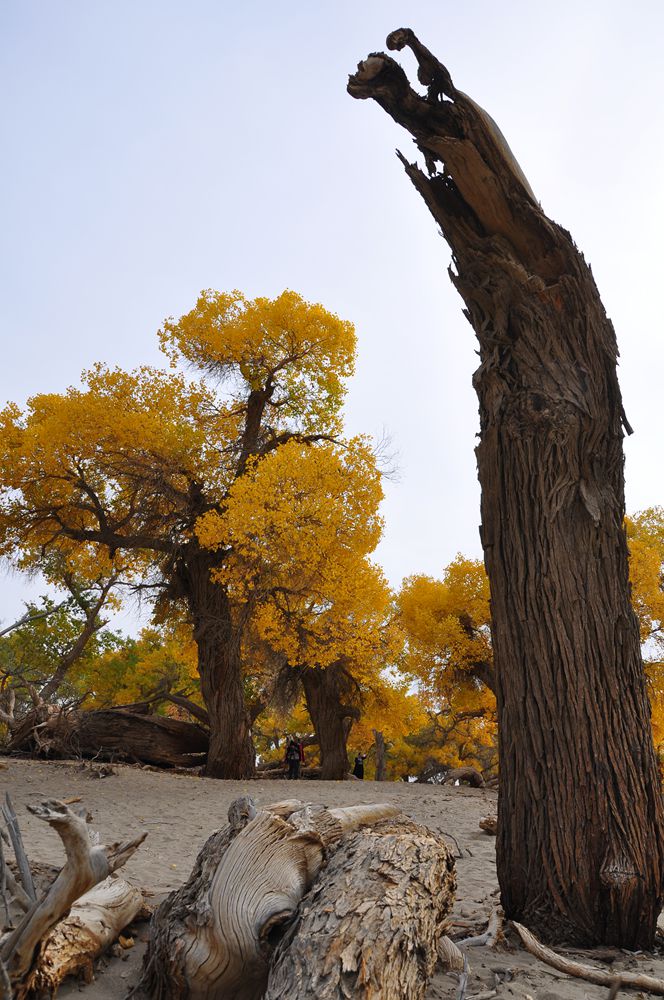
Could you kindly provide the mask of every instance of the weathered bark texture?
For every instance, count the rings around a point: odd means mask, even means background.
[[[353,720],[358,719],[360,713],[354,702],[358,696],[357,686],[342,661],[324,668],[306,667],[301,674],[307,708],[314,726],[320,748],[321,780],[343,780],[350,770],[347,751],[347,740]]]
[[[544,215],[495,122],[453,84],[447,70],[404,28],[388,37],[389,48],[413,48],[427,96],[412,91],[403,69],[387,55],[372,54],[348,81],[351,95],[374,99],[414,136],[429,172],[401,160],[453,251],[451,278],[466,303],[466,314],[479,340],[480,365],[473,378],[480,405],[480,442],[476,452],[482,493],[482,539],[492,598],[492,629],[500,735],[500,791],[497,857],[504,912],[552,940],[613,943],[630,948],[652,947],[661,902],[664,865],[662,807],[635,614],[630,605],[624,514],[622,427],[627,427],[616,374],[617,344],[590,270],[567,232]]]
[[[121,759],[171,767],[188,767],[199,766],[205,762],[209,740],[208,734],[198,725],[155,715],[148,715],[121,709],[106,709],[87,712],[60,710],[53,706],[44,706],[25,718],[15,732],[6,749],[10,752],[18,752],[42,754],[50,757],[93,756],[99,759]]]
[[[297,921],[283,938],[271,967],[265,1000],[345,1000],[421,1000],[438,959],[438,944],[445,931],[445,919],[454,902],[456,884],[453,858],[439,836],[401,817],[358,832],[337,850],[300,906]]]
[[[108,878],[77,900],[66,917],[58,923],[45,940],[31,984],[31,990],[37,996],[44,994],[54,996],[61,982],[68,976],[81,975],[86,982],[92,982],[94,961],[116,941],[121,931],[144,911],[144,900],[141,892],[120,878]]]
[[[242,625],[233,620],[233,612],[226,590],[211,579],[211,573],[214,568],[214,555],[202,552],[181,567],[180,573],[185,583],[185,590],[194,627],[194,636],[198,651],[198,667],[201,680],[201,690],[210,722],[210,743],[206,768],[206,776],[227,779],[245,779],[255,774],[255,752],[251,736],[251,717],[245,699],[241,652]]]
[[[105,846],[95,846],[91,844],[84,816],[75,812],[62,802],[50,800],[29,808],[37,817],[46,821],[54,828],[62,840],[67,856],[66,863],[42,899],[32,903],[15,929],[4,935],[0,941],[0,960],[7,972],[11,986],[13,1000],[20,1000],[29,995],[36,969],[40,946],[50,932],[80,897],[124,864],[146,837],[146,833],[130,842]]]
[[[356,875],[369,871],[369,851],[353,835],[363,825],[379,823],[399,812],[394,807],[383,804],[334,809],[310,806],[293,799],[257,811],[250,798],[236,800],[229,811],[229,826],[211,836],[202,849],[189,881],[172,895],[155,912],[139,992],[155,1000],[195,999],[213,996],[230,1000],[257,1000],[264,995],[271,957],[286,925],[292,922],[302,899],[318,877],[325,860],[361,850],[363,862]],[[395,938],[403,943],[404,964],[409,960],[419,967],[420,948],[428,952],[431,938],[438,934],[438,913],[446,906],[434,897],[444,882],[446,894],[453,897],[453,863],[444,842],[429,832],[416,827],[403,818],[372,846],[380,875],[366,874],[373,893],[384,901],[387,882],[398,875],[401,912],[411,915],[414,930],[399,932]],[[344,908],[334,894],[342,889],[331,883],[328,889],[317,893],[307,905],[326,915],[329,907]],[[385,926],[388,948],[395,937],[394,926]],[[430,899],[426,899],[420,879],[429,879]],[[413,971],[402,976],[414,982],[420,973]],[[349,940],[340,945],[339,951],[354,944]],[[357,892],[356,905],[367,899]],[[412,868],[412,885],[408,882],[408,866]]]

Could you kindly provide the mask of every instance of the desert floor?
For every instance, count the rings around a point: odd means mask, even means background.
[[[80,796],[93,815],[92,829],[100,833],[102,842],[127,839],[146,829],[150,836],[124,869],[126,879],[153,894],[148,900],[154,904],[187,878],[199,849],[212,831],[225,824],[229,803],[240,795],[250,794],[259,805],[291,796],[332,806],[368,802],[391,801],[416,820],[446,834],[457,857],[458,893],[453,915],[453,938],[481,933],[498,898],[495,862],[495,839],[478,829],[479,818],[496,811],[496,797],[493,791],[398,783],[297,781],[285,785],[280,781],[230,782],[117,766],[116,773],[99,780],[92,768],[73,762],[8,761],[0,773],[0,793],[10,790],[31,860],[61,865],[64,857],[58,837],[46,824],[30,815],[25,807],[46,798]],[[465,998],[494,989],[497,997],[582,1000],[607,997],[609,989],[570,979],[544,966],[519,947],[494,952],[484,947],[467,949],[471,970]],[[121,957],[101,960],[94,981],[87,985],[71,982],[62,987],[59,996],[66,999],[83,994],[87,1000],[107,1000],[124,997],[137,978],[149,926],[144,923],[136,926],[135,945]],[[624,954],[613,965],[614,971],[637,971],[664,977],[664,955]],[[427,1000],[456,996],[457,977],[442,974],[435,976],[426,994]],[[580,957],[587,962],[593,959],[587,954]]]

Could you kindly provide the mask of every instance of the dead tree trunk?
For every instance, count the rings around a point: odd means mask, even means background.
[[[208,746],[208,734],[197,725],[155,715],[145,715],[121,709],[105,709],[89,712],[60,710],[53,706],[43,706],[24,718],[18,726],[6,748],[10,752],[32,753],[52,757],[82,756],[103,759],[122,759],[169,767],[188,767],[199,766],[205,762]]]
[[[376,781],[386,781],[386,752],[385,741],[383,733],[374,729],[373,732],[375,743],[375,763],[376,767],[375,778]]]
[[[453,858],[433,832],[401,817],[354,834],[334,855],[301,905],[296,922],[283,938],[271,966],[265,1000],[343,1000],[351,995],[356,1000],[421,1000],[438,960],[438,944],[445,932],[446,918],[454,901],[456,883]]]
[[[65,978],[79,975],[88,983],[94,978],[94,963],[118,938],[124,929],[146,910],[142,892],[121,878],[108,878],[82,896],[73,904],[68,915],[57,924],[45,940],[31,984],[31,990],[37,996],[46,995],[55,996],[58,988]]]
[[[662,900],[664,863],[662,808],[636,620],[630,604],[624,514],[622,427],[627,428],[616,373],[617,342],[588,266],[567,232],[544,215],[495,122],[473,101],[453,86],[449,73],[406,28],[389,35],[388,48],[412,47],[428,96],[415,94],[399,64],[384,54],[371,55],[348,81],[351,95],[375,100],[413,135],[429,172],[401,160],[452,248],[454,271],[450,272],[479,341],[480,364],[473,381],[479,397],[481,439],[476,453],[482,493],[482,539],[492,595],[492,627],[500,733],[500,792],[497,857],[504,911],[548,938],[650,949]]]
[[[357,696],[357,686],[343,664],[339,662],[332,664],[326,668],[306,667],[301,674],[307,708],[315,729],[320,749],[321,780],[343,780],[349,770],[347,741],[352,721],[359,717],[359,710],[352,703],[352,699]]]
[[[229,811],[229,826],[210,837],[199,856],[189,881],[162,904],[152,919],[149,947],[138,992],[155,1000],[199,1000],[212,996],[237,1000],[259,1000],[265,993],[272,954],[286,927],[294,921],[304,894],[314,887],[307,900],[305,921],[311,915],[326,931],[317,935],[315,948],[320,956],[326,955],[337,983],[352,951],[358,989],[352,996],[412,1000],[431,972],[443,918],[453,903],[455,883],[453,859],[441,838],[395,815],[399,811],[385,803],[327,810],[290,799],[257,811],[250,798],[236,800]],[[314,969],[304,970],[302,946],[307,932],[304,921],[295,934],[293,965],[289,964],[288,932],[280,952],[279,968],[268,995],[301,998],[324,994],[309,993],[303,978],[317,978]],[[359,923],[385,938],[375,942],[376,961],[365,966],[371,973],[370,984],[381,988],[366,994],[357,950],[362,942]],[[378,824],[383,833],[370,841],[354,835],[360,827]],[[348,860],[327,871],[320,885],[316,881],[325,860],[342,855]],[[292,993],[277,992],[279,977],[298,984]],[[404,984],[402,993],[382,991],[382,980]],[[386,959],[396,963],[393,972],[381,967]],[[397,936],[392,929],[396,922],[404,927]],[[328,990],[325,997],[350,995]],[[349,919],[335,923],[334,912]],[[349,878],[355,883],[351,892],[346,891]]]
[[[69,911],[73,903],[124,864],[146,837],[146,832],[131,842],[94,847],[90,840],[85,818],[60,801],[50,800],[29,809],[38,817],[49,823],[61,837],[67,856],[67,862],[42,899],[32,902],[19,901],[24,914],[16,927],[0,938],[0,967],[8,977],[13,1000],[22,1000],[32,990],[39,967],[40,949],[50,932]],[[110,881],[107,885],[107,901],[111,900],[111,909],[119,904],[119,896],[123,897],[122,916],[127,916],[128,923],[142,907],[142,897],[128,886],[129,904],[123,892],[118,895]],[[86,949],[90,943],[84,930],[78,940]],[[42,984],[53,980],[49,969],[45,968]],[[107,912],[100,923],[108,925],[112,923],[111,915]],[[96,899],[98,912],[102,897],[98,892]]]

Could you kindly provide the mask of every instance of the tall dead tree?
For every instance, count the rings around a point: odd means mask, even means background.
[[[497,857],[504,912],[552,940],[613,943],[631,948],[651,947],[661,906],[664,863],[661,801],[636,620],[630,604],[624,516],[623,427],[629,431],[618,388],[616,339],[590,271],[568,232],[546,217],[494,120],[453,84],[448,70],[405,28],[388,36],[388,49],[412,48],[427,95],[416,94],[399,64],[382,52],[368,56],[348,82],[352,97],[372,98],[415,138],[428,172],[400,158],[452,249],[451,279],[466,303],[465,313],[479,340],[480,363],[473,380],[479,399],[481,435],[476,457],[482,490],[481,533],[492,596],[492,626],[500,733],[500,792]]]

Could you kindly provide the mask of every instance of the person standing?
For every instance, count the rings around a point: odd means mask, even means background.
[[[354,762],[354,766],[352,774],[358,779],[363,780],[364,776],[364,761],[366,758],[367,754],[358,753],[356,757]]]
[[[300,767],[303,755],[303,750],[301,744],[297,742],[294,738],[290,738],[287,745],[285,758],[288,769],[288,779],[299,779],[300,775]]]

